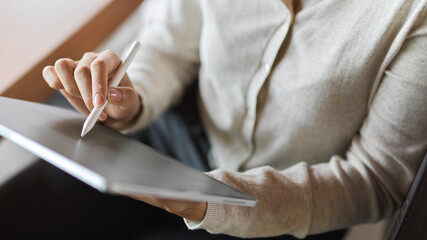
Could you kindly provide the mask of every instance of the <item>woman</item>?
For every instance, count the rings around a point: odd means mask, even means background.
[[[426,105],[427,87],[427,43],[426,0],[370,1],[330,1],[292,0],[228,1],[173,0],[166,2],[162,11],[139,37],[143,47],[120,87],[108,89],[108,79],[120,63],[120,58],[111,51],[85,54],[81,60],[62,59],[44,69],[43,76],[50,86],[61,91],[74,107],[86,116],[94,106],[110,102],[100,119],[106,125],[126,133],[141,129],[152,123],[167,109],[178,101],[188,85],[198,77],[198,102],[201,118],[210,143],[210,154],[203,157],[214,170],[208,174],[258,199],[260,204],[255,208],[249,208],[214,204],[177,201],[138,196],[131,196],[185,218],[187,226],[191,229],[203,228],[213,233],[222,233],[242,237],[266,237],[288,234],[301,238],[311,234],[345,228],[363,222],[375,221],[391,215],[401,204],[417,169],[427,149],[427,109]]]

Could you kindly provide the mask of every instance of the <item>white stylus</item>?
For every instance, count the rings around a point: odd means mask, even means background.
[[[120,66],[119,66],[114,74],[111,79],[109,87],[117,87],[124,76],[129,66],[136,54],[140,47],[140,43],[136,40],[131,46],[128,52]],[[91,112],[88,116],[83,125],[82,131],[81,133],[81,137],[85,136],[93,127],[97,121],[101,114],[104,109],[108,103],[107,99],[104,104],[102,106],[93,108]]]

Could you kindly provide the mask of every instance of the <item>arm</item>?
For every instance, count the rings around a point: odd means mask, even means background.
[[[105,122],[105,124],[118,130],[130,131],[148,125],[168,107],[176,102],[182,93],[186,85],[197,77],[199,65],[199,56],[198,47],[202,21],[199,6],[199,0],[170,0],[165,3],[161,12],[139,39],[142,46],[128,72],[121,81],[119,87],[108,88],[109,77],[113,74],[122,61],[117,54],[109,50],[99,53],[86,53],[79,62],[65,58],[57,60],[54,66],[46,66],[43,71],[43,75],[49,86],[60,91],[76,109],[87,116],[94,106],[102,106],[107,99],[109,103],[99,120]],[[144,196],[134,196],[134,198],[164,209],[180,216],[197,221],[203,219],[206,208],[206,203],[201,203],[161,199]]]
[[[178,101],[187,85],[197,78],[199,66],[199,46],[200,32],[202,23],[201,10],[198,1],[169,0],[171,1],[166,1],[158,15],[141,34],[139,39],[142,44],[142,48],[135,58],[134,64],[130,66],[128,73],[137,91],[142,98],[143,109],[136,124],[125,131],[129,131],[144,127],[156,119],[164,110]]]
[[[425,21],[420,28],[409,35],[398,54],[383,76],[381,84],[370,107],[369,112],[360,131],[354,138],[344,157],[332,156],[329,162],[313,165],[301,163],[282,171],[278,171],[269,167],[256,168],[243,173],[235,173],[219,170],[209,173],[214,177],[258,199],[260,204],[255,208],[251,208],[212,204],[208,204],[205,220],[199,223],[188,222],[189,228],[204,228],[212,232],[247,237],[272,236],[288,233],[299,237],[335,229],[345,228],[358,223],[378,220],[383,217],[390,216],[401,204],[418,168],[423,156],[427,150],[427,44],[427,25]]]

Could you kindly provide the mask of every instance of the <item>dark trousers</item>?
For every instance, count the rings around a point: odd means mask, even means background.
[[[181,218],[162,210],[124,196],[109,195],[98,192],[85,184],[56,168],[40,160],[0,187],[0,239],[147,239],[151,240],[198,239],[240,239],[224,235],[212,235],[203,230],[189,231]],[[139,140],[153,147],[202,171],[209,171],[209,166],[206,160],[209,144],[195,112],[194,101],[189,101],[184,99],[184,103],[163,115],[157,122],[141,132],[130,136]],[[309,237],[306,239],[341,239],[346,231],[336,231],[324,234]],[[296,239],[289,236],[281,236],[267,239]]]

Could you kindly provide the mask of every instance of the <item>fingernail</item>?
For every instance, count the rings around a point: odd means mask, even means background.
[[[100,107],[101,105],[102,107],[103,101],[101,94],[97,93],[96,93],[94,97],[94,101],[93,103],[95,107]]]
[[[109,100],[109,101],[116,102],[121,102],[122,98],[122,94],[121,91],[120,91],[116,89],[110,89],[109,92],[109,96],[108,94]]]

